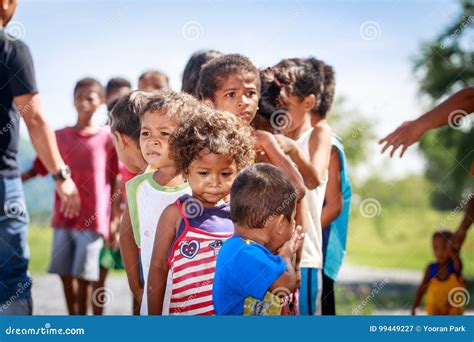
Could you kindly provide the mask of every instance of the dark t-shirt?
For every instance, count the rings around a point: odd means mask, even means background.
[[[29,50],[25,43],[7,35],[3,29],[0,29],[0,177],[10,178],[19,176],[20,174],[17,159],[20,120],[21,118],[13,102],[13,97],[37,92],[32,58]]]

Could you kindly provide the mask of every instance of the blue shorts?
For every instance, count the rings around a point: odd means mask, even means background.
[[[29,253],[27,235],[28,215],[22,185],[20,178],[0,178],[0,303],[11,302],[23,298],[31,298],[31,280],[28,273]]]
[[[322,276],[321,269],[315,268],[301,268],[301,286],[299,292],[299,315],[319,315],[321,311],[321,304],[322,282]]]

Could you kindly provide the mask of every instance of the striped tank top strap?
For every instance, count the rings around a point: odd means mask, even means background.
[[[176,202],[177,205],[180,213],[182,217],[185,224],[185,230],[188,230],[186,229],[191,228],[188,218],[186,216],[185,210],[183,209],[183,205],[180,200],[179,198]]]

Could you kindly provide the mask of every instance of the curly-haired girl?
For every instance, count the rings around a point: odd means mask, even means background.
[[[255,154],[251,129],[232,114],[209,109],[202,113],[198,114],[177,128],[170,139],[170,146],[177,170],[183,173],[191,188],[192,195],[184,195],[165,209],[158,223],[148,281],[148,308],[150,314],[213,315],[214,311],[212,299],[212,288],[217,254],[224,241],[234,233],[234,226],[230,218],[230,208],[226,200],[229,195],[232,184],[239,170],[254,162]]]

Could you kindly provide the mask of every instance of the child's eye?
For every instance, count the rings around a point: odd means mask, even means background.
[[[146,131],[144,131],[140,134],[144,137],[149,137],[150,136],[150,132]]]
[[[199,174],[199,175],[204,177],[208,175],[208,172],[202,171],[197,173]]]
[[[248,97],[252,97],[258,94],[257,93],[256,91],[249,91],[247,94]]]
[[[163,132],[165,131],[161,132],[161,136],[167,137],[171,135],[167,132]]]
[[[224,177],[228,177],[232,175],[232,172],[222,172],[222,176]]]
[[[231,98],[235,97],[235,92],[230,92],[226,94],[225,97]]]

